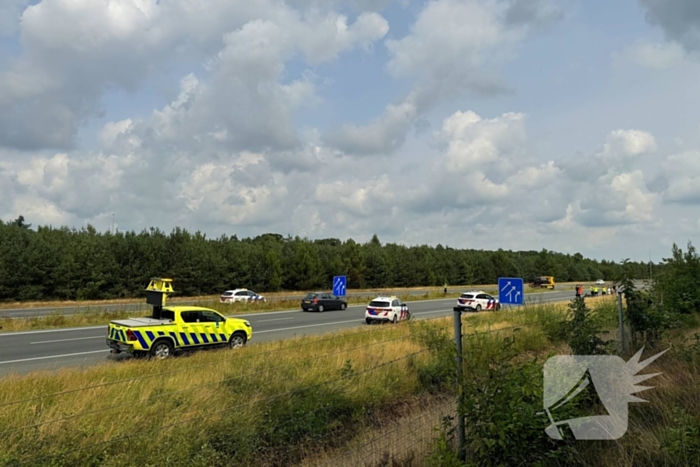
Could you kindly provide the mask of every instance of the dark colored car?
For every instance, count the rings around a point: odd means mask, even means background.
[[[304,311],[315,311],[322,312],[326,310],[331,310],[338,309],[343,310],[347,308],[347,303],[345,300],[330,293],[322,292],[310,292],[301,300],[301,306]]]

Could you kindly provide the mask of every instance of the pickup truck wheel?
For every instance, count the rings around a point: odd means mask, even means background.
[[[159,340],[154,343],[150,351],[151,355],[152,356],[159,359],[164,359],[169,357],[173,355],[174,348],[171,342],[167,340]]]
[[[239,348],[245,345],[247,339],[245,335],[245,334],[238,332],[234,333],[229,342],[229,347],[232,348]]]

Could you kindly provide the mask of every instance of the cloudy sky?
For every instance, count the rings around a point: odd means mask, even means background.
[[[110,227],[139,230],[151,226],[253,236],[264,232],[366,241],[376,232],[382,241],[491,249],[549,249],[617,260],[667,257],[672,242],[696,241],[700,230],[700,3],[695,0],[286,0],[3,0],[0,4],[0,218],[10,220],[22,214],[31,224]]]

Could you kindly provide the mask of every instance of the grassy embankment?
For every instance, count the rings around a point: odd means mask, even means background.
[[[421,413],[443,414],[453,406],[452,368],[454,360],[448,349],[453,325],[450,318],[375,327],[228,350],[201,352],[167,361],[130,361],[101,365],[84,370],[72,369],[3,378],[0,382],[0,465],[65,466],[128,466],[166,464],[174,466],[277,465],[391,465],[382,455],[390,440],[388,429],[397,420],[409,420]],[[662,374],[645,383],[655,388],[640,394],[649,404],[631,403],[629,432],[617,441],[575,443],[550,441],[542,431],[549,423],[535,412],[542,410],[542,365],[550,353],[569,353],[559,333],[567,304],[548,304],[495,313],[468,314],[465,318],[465,368],[484,391],[466,402],[480,402],[467,408],[469,446],[475,459],[492,459],[492,465],[518,465],[525,457],[539,453],[543,465],[580,465],[611,467],[658,465],[700,465],[700,342],[686,340],[697,328],[673,331],[658,349],[645,351],[644,358],[670,345],[673,349],[642,372]],[[607,297],[586,300],[598,317],[615,338],[615,303]],[[424,465],[417,454],[426,450],[408,436],[399,447],[398,466]],[[457,466],[445,444],[438,444],[431,459],[434,465]],[[348,453],[345,449],[376,436],[377,443]],[[421,426],[423,443],[431,434],[431,424]]]
[[[437,319],[426,322],[410,322],[252,346],[235,351],[225,350],[209,351],[164,361],[130,361],[105,364],[83,370],[73,369],[5,377],[0,383],[0,465],[119,466],[166,464],[171,466],[290,465],[319,458],[319,452],[332,453],[352,439],[425,407],[439,405],[451,394],[450,377],[453,359],[444,360],[445,343],[435,338],[437,332],[449,337],[452,327],[451,319]],[[504,329],[489,336],[512,335],[514,325],[523,326],[516,334],[515,348],[522,359],[528,356],[544,357],[546,350],[562,346],[547,336],[555,321],[565,313],[564,304],[532,306],[520,310],[466,315],[465,332]],[[685,374],[692,382],[698,377]]]
[[[68,314],[61,310],[20,318],[3,316],[0,308],[0,332],[25,331],[30,330],[60,328],[67,328],[105,324],[114,319],[121,319],[148,315],[152,309],[144,303],[139,310],[125,310],[105,311],[99,308],[87,308]],[[240,302],[228,304],[219,303],[218,297],[201,297],[197,299],[190,298],[196,305],[214,309],[228,316],[286,310],[300,309],[300,303],[298,299],[289,300],[284,298],[291,295],[304,296],[303,291],[298,293],[274,294],[269,295],[267,302],[251,303]],[[390,291],[378,290],[376,294],[387,293],[397,294],[400,298],[406,302],[421,300],[442,299],[456,299],[461,292],[444,294],[442,289],[433,287],[422,289],[394,289]],[[347,299],[349,305],[365,305],[370,297],[364,296],[356,297],[351,295]],[[497,291],[491,286],[483,286],[479,288],[497,296]],[[172,306],[187,299],[178,298],[167,301]],[[426,294],[414,295],[410,294],[411,290],[425,290]],[[351,291],[351,293],[364,292],[369,290]],[[563,286],[556,291],[566,290]]]
[[[0,465],[102,466],[145,465],[288,465],[303,462],[306,466],[329,465],[382,465],[384,450],[397,449],[398,466],[423,465],[418,453],[426,451],[410,437],[389,448],[387,428],[422,413],[445,414],[453,404],[451,371],[454,360],[449,351],[452,323],[450,318],[381,326],[246,347],[237,351],[226,350],[203,352],[165,361],[129,361],[102,365],[83,370],[72,369],[7,377],[0,381]],[[664,371],[650,384],[657,387],[646,395],[652,404],[631,405],[630,435],[619,442],[589,443],[575,456],[592,466],[674,465],[684,456],[692,456],[699,444],[692,424],[697,422],[700,345],[671,353],[647,372]],[[511,348],[517,356],[512,378],[528,377],[516,366],[536,359],[541,366],[549,352],[567,353],[567,346],[555,337],[557,324],[566,312],[566,304],[547,304],[496,313],[467,314],[464,319],[465,333],[493,331],[465,339],[465,366],[497,361],[504,337],[515,336]],[[587,300],[606,323],[614,323],[614,302],[605,298]],[[381,440],[371,449],[345,450],[374,436]],[[541,386],[540,371],[517,390]],[[422,427],[429,438],[438,419]],[[530,427],[542,438],[545,425]],[[558,465],[554,459],[542,465]],[[541,411],[541,398],[535,403]]]

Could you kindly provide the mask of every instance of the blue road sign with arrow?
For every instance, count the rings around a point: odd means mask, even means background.
[[[346,276],[335,276],[333,279],[333,294],[337,296],[342,297],[346,295]]]
[[[499,304],[522,305],[524,301],[524,282],[522,278],[498,278]]]

